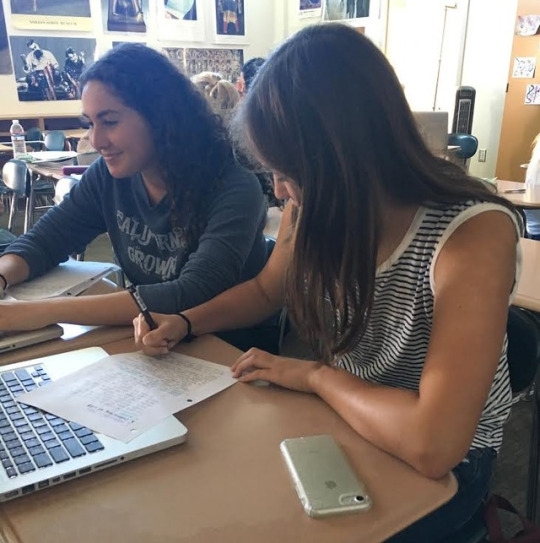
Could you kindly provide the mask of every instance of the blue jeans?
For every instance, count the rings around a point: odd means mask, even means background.
[[[459,530],[465,523],[471,519],[480,506],[489,489],[497,455],[493,449],[489,448],[471,450],[463,461],[452,470],[458,482],[458,491],[450,501],[389,539],[387,543],[434,543],[446,537]]]

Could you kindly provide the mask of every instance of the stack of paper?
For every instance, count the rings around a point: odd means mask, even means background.
[[[17,300],[36,300],[60,296],[76,296],[107,275],[120,269],[117,265],[110,263],[79,261],[70,258],[68,261],[59,265],[41,277],[10,287],[8,292],[11,297]]]
[[[62,161],[74,158],[78,155],[75,151],[37,151],[27,153],[27,157],[26,160],[33,163],[44,162],[53,162]]]

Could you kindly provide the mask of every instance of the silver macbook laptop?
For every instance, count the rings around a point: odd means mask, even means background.
[[[64,332],[63,328],[60,326],[55,324],[40,329],[27,331],[16,331],[12,332],[0,331],[0,353],[6,352],[58,338],[62,336]]]
[[[148,431],[126,444],[69,421],[16,401],[17,396],[71,373],[108,355],[102,348],[93,347],[3,367],[0,373],[0,482],[0,503],[36,491],[184,442],[187,435],[187,429],[173,416],[168,417]]]
[[[448,144],[448,112],[436,111],[415,111],[413,113],[420,133],[430,151],[435,155],[447,150]]]

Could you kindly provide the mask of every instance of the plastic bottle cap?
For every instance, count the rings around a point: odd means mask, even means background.
[[[14,120],[11,122],[15,123],[19,123],[19,120]]]

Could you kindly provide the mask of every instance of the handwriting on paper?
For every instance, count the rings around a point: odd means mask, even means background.
[[[158,358],[149,357],[140,352],[110,356],[100,360],[45,387],[19,396],[17,401],[34,406],[123,441],[128,442],[170,415],[214,395],[235,383],[228,367],[175,353]]]

